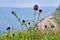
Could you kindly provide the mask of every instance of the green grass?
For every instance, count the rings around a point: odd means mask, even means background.
[[[38,32],[34,30],[30,32],[28,31],[20,31],[12,33],[13,32],[9,32],[9,35],[7,32],[1,35],[0,36],[0,40],[60,40],[60,33],[59,35],[55,35],[49,30],[44,31],[42,34],[38,34]],[[13,34],[14,34],[14,35],[13,36]]]
[[[55,18],[58,24],[60,24],[60,9],[56,9]]]

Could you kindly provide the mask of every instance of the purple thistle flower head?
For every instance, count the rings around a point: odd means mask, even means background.
[[[27,23],[30,25],[30,22]]]
[[[39,9],[39,12],[42,12],[42,9]]]
[[[38,10],[38,5],[34,5],[34,10]]]
[[[7,27],[7,30],[10,30],[10,27]]]
[[[16,12],[12,11],[12,15],[13,14]]]
[[[12,36],[15,36],[15,34],[12,34]]]
[[[25,23],[25,20],[22,20],[23,23]]]
[[[12,13],[15,17],[16,15],[16,14],[13,10]]]
[[[9,37],[9,35],[6,35],[6,37]]]

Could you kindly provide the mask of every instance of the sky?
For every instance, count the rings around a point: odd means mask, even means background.
[[[0,7],[33,7],[33,5],[38,4],[40,6],[46,6],[44,7],[48,6],[51,7],[49,6],[53,7],[57,7],[60,3],[60,0],[0,0]]]

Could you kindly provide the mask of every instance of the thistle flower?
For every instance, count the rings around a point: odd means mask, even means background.
[[[46,24],[45,27],[46,28],[47,28]]]
[[[10,27],[7,27],[7,30],[10,30]]]
[[[9,35],[6,35],[6,37],[9,37]]]
[[[42,9],[39,9],[39,12],[42,12]]]
[[[12,34],[12,36],[15,36],[15,34]]]
[[[17,19],[18,17],[14,11],[12,11],[12,13]]]
[[[54,25],[52,25],[51,28],[54,28]]]
[[[34,5],[34,10],[38,10],[38,5]]]
[[[14,14],[14,11],[12,11],[12,14]]]
[[[30,22],[27,23],[30,25]]]
[[[12,13],[12,14],[16,16],[16,14],[13,10]]]
[[[22,20],[23,23],[25,23],[25,20]]]

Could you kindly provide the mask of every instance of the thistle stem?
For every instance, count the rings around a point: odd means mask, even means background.
[[[19,17],[15,14],[17,13],[13,14],[18,20],[21,26],[21,27],[23,31],[23,28],[21,24],[22,24],[20,18],[17,18]]]
[[[37,24],[38,23],[40,15],[40,11],[38,14]]]
[[[34,17],[34,27],[35,25],[35,20],[36,12],[35,10]]]

